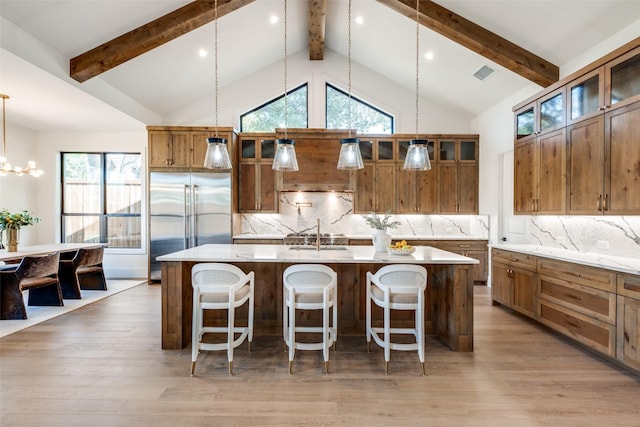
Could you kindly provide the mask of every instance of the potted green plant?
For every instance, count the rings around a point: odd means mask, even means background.
[[[6,209],[3,208],[0,212],[0,231],[4,234],[6,234],[6,244],[8,252],[15,252],[18,250],[19,236],[19,230],[24,226],[32,225],[40,221],[40,218],[33,216],[26,210],[16,213],[12,213]]]
[[[373,212],[369,215],[364,216],[365,222],[372,228],[376,230],[372,237],[373,245],[377,253],[378,252],[384,252],[391,242],[391,237],[387,232],[388,229],[393,228],[397,228],[401,223],[398,221],[393,221],[391,216],[388,212],[382,217]]]

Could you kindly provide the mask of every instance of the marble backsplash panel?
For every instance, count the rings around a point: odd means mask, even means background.
[[[280,208],[278,214],[241,214],[241,235],[284,235],[297,232],[316,233],[317,218],[321,219],[321,233],[339,233],[351,236],[371,236],[373,230],[364,222],[363,215],[353,214],[353,194],[338,192],[281,192],[280,197]],[[402,224],[389,232],[395,236],[409,236],[449,238],[463,237],[468,238],[489,239],[489,221],[487,216],[479,215],[394,215],[393,218]]]
[[[623,257],[640,258],[640,216],[582,216],[578,217],[572,216],[535,216],[530,218],[530,244],[577,251]]]

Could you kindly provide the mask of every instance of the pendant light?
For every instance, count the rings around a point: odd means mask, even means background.
[[[14,167],[13,168],[6,157],[6,100],[10,98],[8,95],[0,94],[0,98],[2,98],[3,113],[2,114],[3,136],[2,156],[0,156],[0,176],[5,176],[10,173],[20,176],[27,174],[37,177],[41,176],[44,172],[40,169],[37,169],[35,161],[28,161],[26,168]]]
[[[287,0],[284,0],[284,138],[275,140],[276,146],[276,151],[273,162],[272,169],[278,171],[299,171],[295,150],[295,140],[287,138],[287,123],[288,119],[287,100]]]
[[[227,147],[227,139],[219,137],[218,132],[218,45],[218,21],[217,6],[218,0],[215,0],[214,9],[214,31],[215,35],[214,56],[215,91],[215,137],[211,137],[207,138],[207,149],[204,162],[204,167],[211,169],[231,169],[232,165]]]
[[[431,165],[428,150],[428,141],[424,139],[418,139],[419,119],[419,35],[420,31],[419,16],[419,4],[420,0],[417,0],[416,5],[416,84],[415,107],[416,115],[415,119],[416,133],[416,138],[409,141],[409,146],[403,169],[411,171],[425,171],[431,169]]]
[[[351,62],[351,0],[349,0],[348,5],[348,93],[349,97],[348,110],[348,125],[349,137],[341,140],[341,146],[337,169],[348,170],[363,169],[364,166],[359,146],[360,142],[359,138],[351,137],[351,130],[352,126],[351,117],[352,104],[351,89],[351,73],[352,69]]]

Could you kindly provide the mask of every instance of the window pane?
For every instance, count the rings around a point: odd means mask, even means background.
[[[367,103],[352,96],[349,100],[349,94],[338,89],[329,84],[326,84],[326,129],[354,129],[359,133],[367,133],[390,134],[393,132],[393,117],[377,108]],[[351,101],[351,111],[349,111],[349,101]]]
[[[62,165],[63,181],[63,192],[64,196],[63,213],[93,213],[97,214],[101,212],[100,191],[101,154],[79,153],[64,153]]]
[[[285,99],[284,95],[280,96],[249,112],[241,115],[240,119],[242,132],[272,132],[277,128],[308,128],[308,120],[307,85],[305,84],[295,89],[288,91],[286,102],[287,104],[287,119],[285,123]]]
[[[139,155],[135,154],[106,154],[106,166],[107,170],[106,179],[106,191],[107,199],[106,213],[117,213],[121,214],[126,213],[141,213],[142,190],[141,181],[141,159]]]
[[[141,217],[137,216],[135,217],[108,217],[107,221],[108,235],[107,243],[110,248],[141,248]]]
[[[63,216],[63,229],[64,231],[63,242],[70,243],[97,243],[101,242],[100,237],[100,216]]]

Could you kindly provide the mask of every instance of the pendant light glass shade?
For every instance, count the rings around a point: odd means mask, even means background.
[[[276,147],[276,151],[273,163],[272,169],[278,171],[297,171],[299,170],[294,146],[296,142],[292,139],[275,139]]]
[[[409,140],[409,146],[405,161],[403,168],[404,170],[415,171],[425,171],[431,169],[431,165],[428,150],[428,140],[420,139]]]
[[[345,138],[341,140],[341,148],[338,162],[337,169],[345,170],[362,169],[364,166],[359,146],[360,138]]]
[[[213,137],[207,139],[208,146],[207,149],[204,164],[204,168],[215,169],[231,169],[232,166],[227,147],[227,140],[223,138]]]

